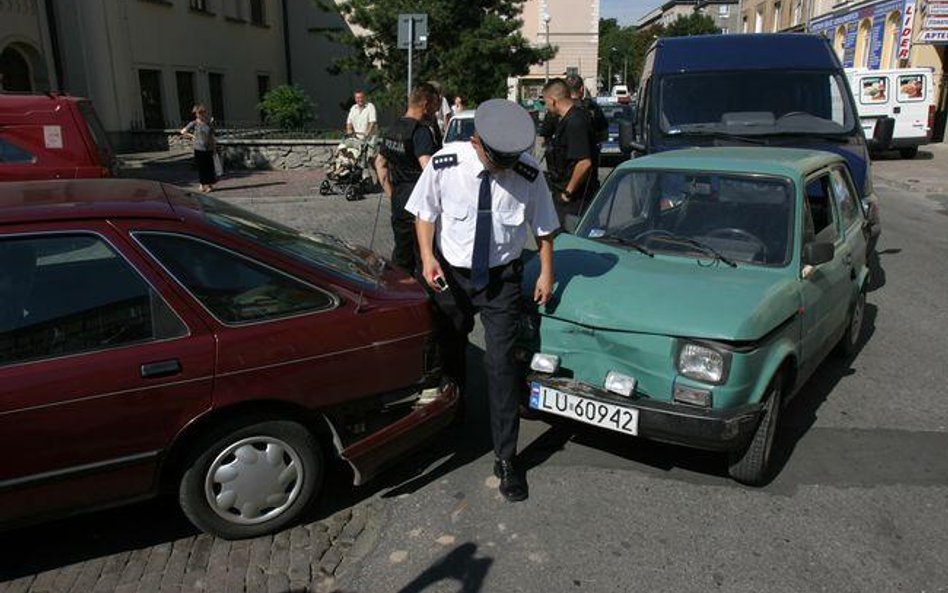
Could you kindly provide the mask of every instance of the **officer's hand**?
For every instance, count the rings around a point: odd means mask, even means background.
[[[442,291],[435,279],[439,277],[444,278],[444,273],[437,259],[431,258],[431,260],[423,263],[423,277],[430,288],[437,292]]]
[[[541,305],[545,305],[549,300],[552,294],[553,286],[553,276],[550,274],[545,274],[541,273],[536,283],[534,294],[534,302]]]

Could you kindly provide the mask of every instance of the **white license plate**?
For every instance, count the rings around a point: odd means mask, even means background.
[[[878,121],[876,118],[861,118],[861,125],[864,131],[866,137],[871,139],[874,135],[875,127]]]
[[[532,382],[529,404],[531,408],[569,418],[593,425],[630,435],[637,435],[638,423],[638,410],[598,401],[567,393]]]

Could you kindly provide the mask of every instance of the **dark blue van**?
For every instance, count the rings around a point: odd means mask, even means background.
[[[873,193],[868,148],[845,73],[829,41],[822,36],[799,34],[744,34],[740,35],[708,35],[657,39],[646,55],[638,95],[636,120],[621,131],[622,149],[637,155],[693,146],[778,146],[826,150],[840,154],[846,159],[870,221],[865,228],[872,244],[879,231],[878,208]],[[879,125],[876,134],[891,134],[892,126]]]

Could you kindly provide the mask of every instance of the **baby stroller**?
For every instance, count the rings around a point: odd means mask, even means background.
[[[369,172],[369,162],[376,140],[372,138],[357,138],[354,134],[345,138],[341,144],[336,147],[324,165],[326,177],[320,185],[319,190],[320,195],[343,194],[347,201],[353,201],[361,199],[365,194],[372,191],[374,182]]]

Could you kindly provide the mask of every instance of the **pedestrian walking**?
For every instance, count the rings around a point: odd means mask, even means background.
[[[598,174],[594,165],[595,152],[593,138],[588,119],[582,108],[573,101],[568,87],[562,79],[554,79],[544,86],[543,95],[547,110],[547,118],[551,112],[558,118],[547,156],[548,179],[561,222],[569,215],[579,215],[591,199],[598,187]]]
[[[495,98],[479,105],[474,116],[475,132],[470,143],[454,145],[436,153],[417,183],[405,209],[415,216],[423,279],[434,292],[433,298],[438,316],[443,369],[446,375],[459,383],[463,397],[466,380],[465,353],[475,314],[480,314],[486,337],[485,365],[487,373],[491,431],[495,455],[494,472],[500,480],[499,492],[510,502],[528,498],[527,478],[516,460],[522,376],[512,352],[518,331],[521,312],[522,251],[529,231],[537,237],[541,270],[532,295],[534,302],[547,303],[553,287],[553,234],[559,226],[550,193],[537,163],[529,153],[535,141],[535,126],[529,114],[514,102]]]
[[[354,92],[354,103],[350,109],[347,117],[346,126],[346,135],[352,135],[361,140],[367,139],[375,134],[377,130],[377,115],[375,105],[366,100],[365,94],[361,89]]]
[[[193,120],[180,130],[180,134],[192,140],[195,163],[198,171],[201,192],[211,192],[217,180],[217,175],[214,158],[216,147],[216,139],[206,107],[202,104],[197,104],[192,107]]]
[[[405,210],[405,205],[417,181],[432,155],[441,147],[428,122],[440,107],[440,95],[429,83],[423,83],[414,88],[410,96],[408,110],[383,137],[376,163],[376,169],[384,194],[391,199],[391,222],[394,238],[393,263],[413,274],[416,270],[418,262],[414,226],[414,216]]]

